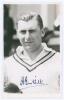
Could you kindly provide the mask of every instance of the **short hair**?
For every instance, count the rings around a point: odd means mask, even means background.
[[[22,15],[18,21],[20,21],[20,20],[28,22],[28,21],[34,19],[32,18],[36,18],[37,22],[38,20],[38,24],[40,27],[41,30],[43,27],[43,21],[40,15],[35,13],[31,13],[29,14]]]

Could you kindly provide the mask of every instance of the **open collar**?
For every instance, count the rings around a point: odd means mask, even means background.
[[[41,52],[37,57],[35,60],[31,61],[31,60],[26,52],[25,54],[24,51],[23,47],[19,46],[16,51],[16,52],[13,56],[16,61],[24,67],[30,72],[32,71],[40,65],[42,64],[51,58],[55,53],[55,51],[47,47],[47,46],[44,42],[42,45],[44,48]]]

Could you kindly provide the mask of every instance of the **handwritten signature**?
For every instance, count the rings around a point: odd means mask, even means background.
[[[36,75],[35,78],[31,80],[29,80],[27,76],[22,76],[21,78],[20,85],[22,86],[27,85],[31,85],[29,84],[34,85],[49,85],[41,79],[38,79]]]

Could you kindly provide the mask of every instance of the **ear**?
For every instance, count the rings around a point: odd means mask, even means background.
[[[42,37],[46,36],[45,35],[44,29],[40,30],[42,31]]]

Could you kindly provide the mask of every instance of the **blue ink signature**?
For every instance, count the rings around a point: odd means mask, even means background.
[[[22,86],[26,85],[24,86],[32,84],[30,85],[49,85],[46,83],[41,79],[37,79],[37,76],[35,76],[35,78],[30,81],[29,81],[27,76],[22,76],[21,78],[20,85]]]

